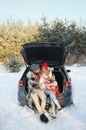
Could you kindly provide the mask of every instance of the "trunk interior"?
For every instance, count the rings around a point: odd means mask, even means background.
[[[64,79],[61,73],[62,72],[60,72],[56,70],[54,70],[53,73],[55,76],[56,80],[58,84],[58,87],[61,94],[63,91],[63,83]]]

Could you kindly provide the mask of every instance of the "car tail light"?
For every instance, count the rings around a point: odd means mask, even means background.
[[[66,81],[65,84],[66,87],[71,85],[71,81]]]
[[[24,84],[22,80],[19,80],[18,84],[19,86],[23,86],[23,84]]]

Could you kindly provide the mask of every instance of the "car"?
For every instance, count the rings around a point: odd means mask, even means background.
[[[58,83],[59,90],[61,95],[58,99],[59,102],[62,107],[68,106],[72,104],[73,104],[72,91],[72,87],[71,80],[69,76],[69,74],[70,70],[66,70],[65,63],[66,58],[68,53],[67,48],[66,48],[61,44],[60,44],[53,42],[35,42],[31,43],[25,43],[22,45],[21,54],[24,60],[26,67],[24,72],[19,80],[18,85],[18,98],[19,104],[23,106],[28,104],[28,100],[30,96],[29,95],[30,93],[27,86],[28,86],[27,81],[27,74],[29,71],[32,64],[37,64],[41,66],[44,62],[47,62],[50,68],[55,75],[56,80]],[[47,96],[46,106],[48,106],[50,104],[49,100],[49,96]]]

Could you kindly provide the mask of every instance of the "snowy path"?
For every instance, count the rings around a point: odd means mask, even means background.
[[[60,130],[86,130],[86,67],[67,67],[71,69],[70,78],[71,76],[73,87],[73,97],[75,105],[75,107],[72,106],[65,109],[63,114],[59,116],[57,114],[57,118],[49,121],[50,122],[46,124],[39,121],[39,115],[34,113],[34,112],[26,107],[22,107],[18,105],[17,97],[18,87],[18,81],[21,76],[23,72],[24,71],[22,71],[18,73],[11,73],[1,72],[0,75],[0,130],[38,130]]]

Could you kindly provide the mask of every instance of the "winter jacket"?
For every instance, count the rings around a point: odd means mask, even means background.
[[[28,82],[27,82],[31,92],[34,92],[34,89],[40,89],[39,85],[39,81],[40,75],[31,71],[30,70],[27,74],[27,76]]]
[[[46,92],[46,90],[50,90],[56,92],[56,97],[59,97],[60,95],[59,91],[57,85],[58,87],[58,84],[56,80],[55,81],[55,77],[52,73],[52,72],[51,70],[48,76],[47,76],[43,73],[40,78],[39,82],[42,90],[43,88]]]

